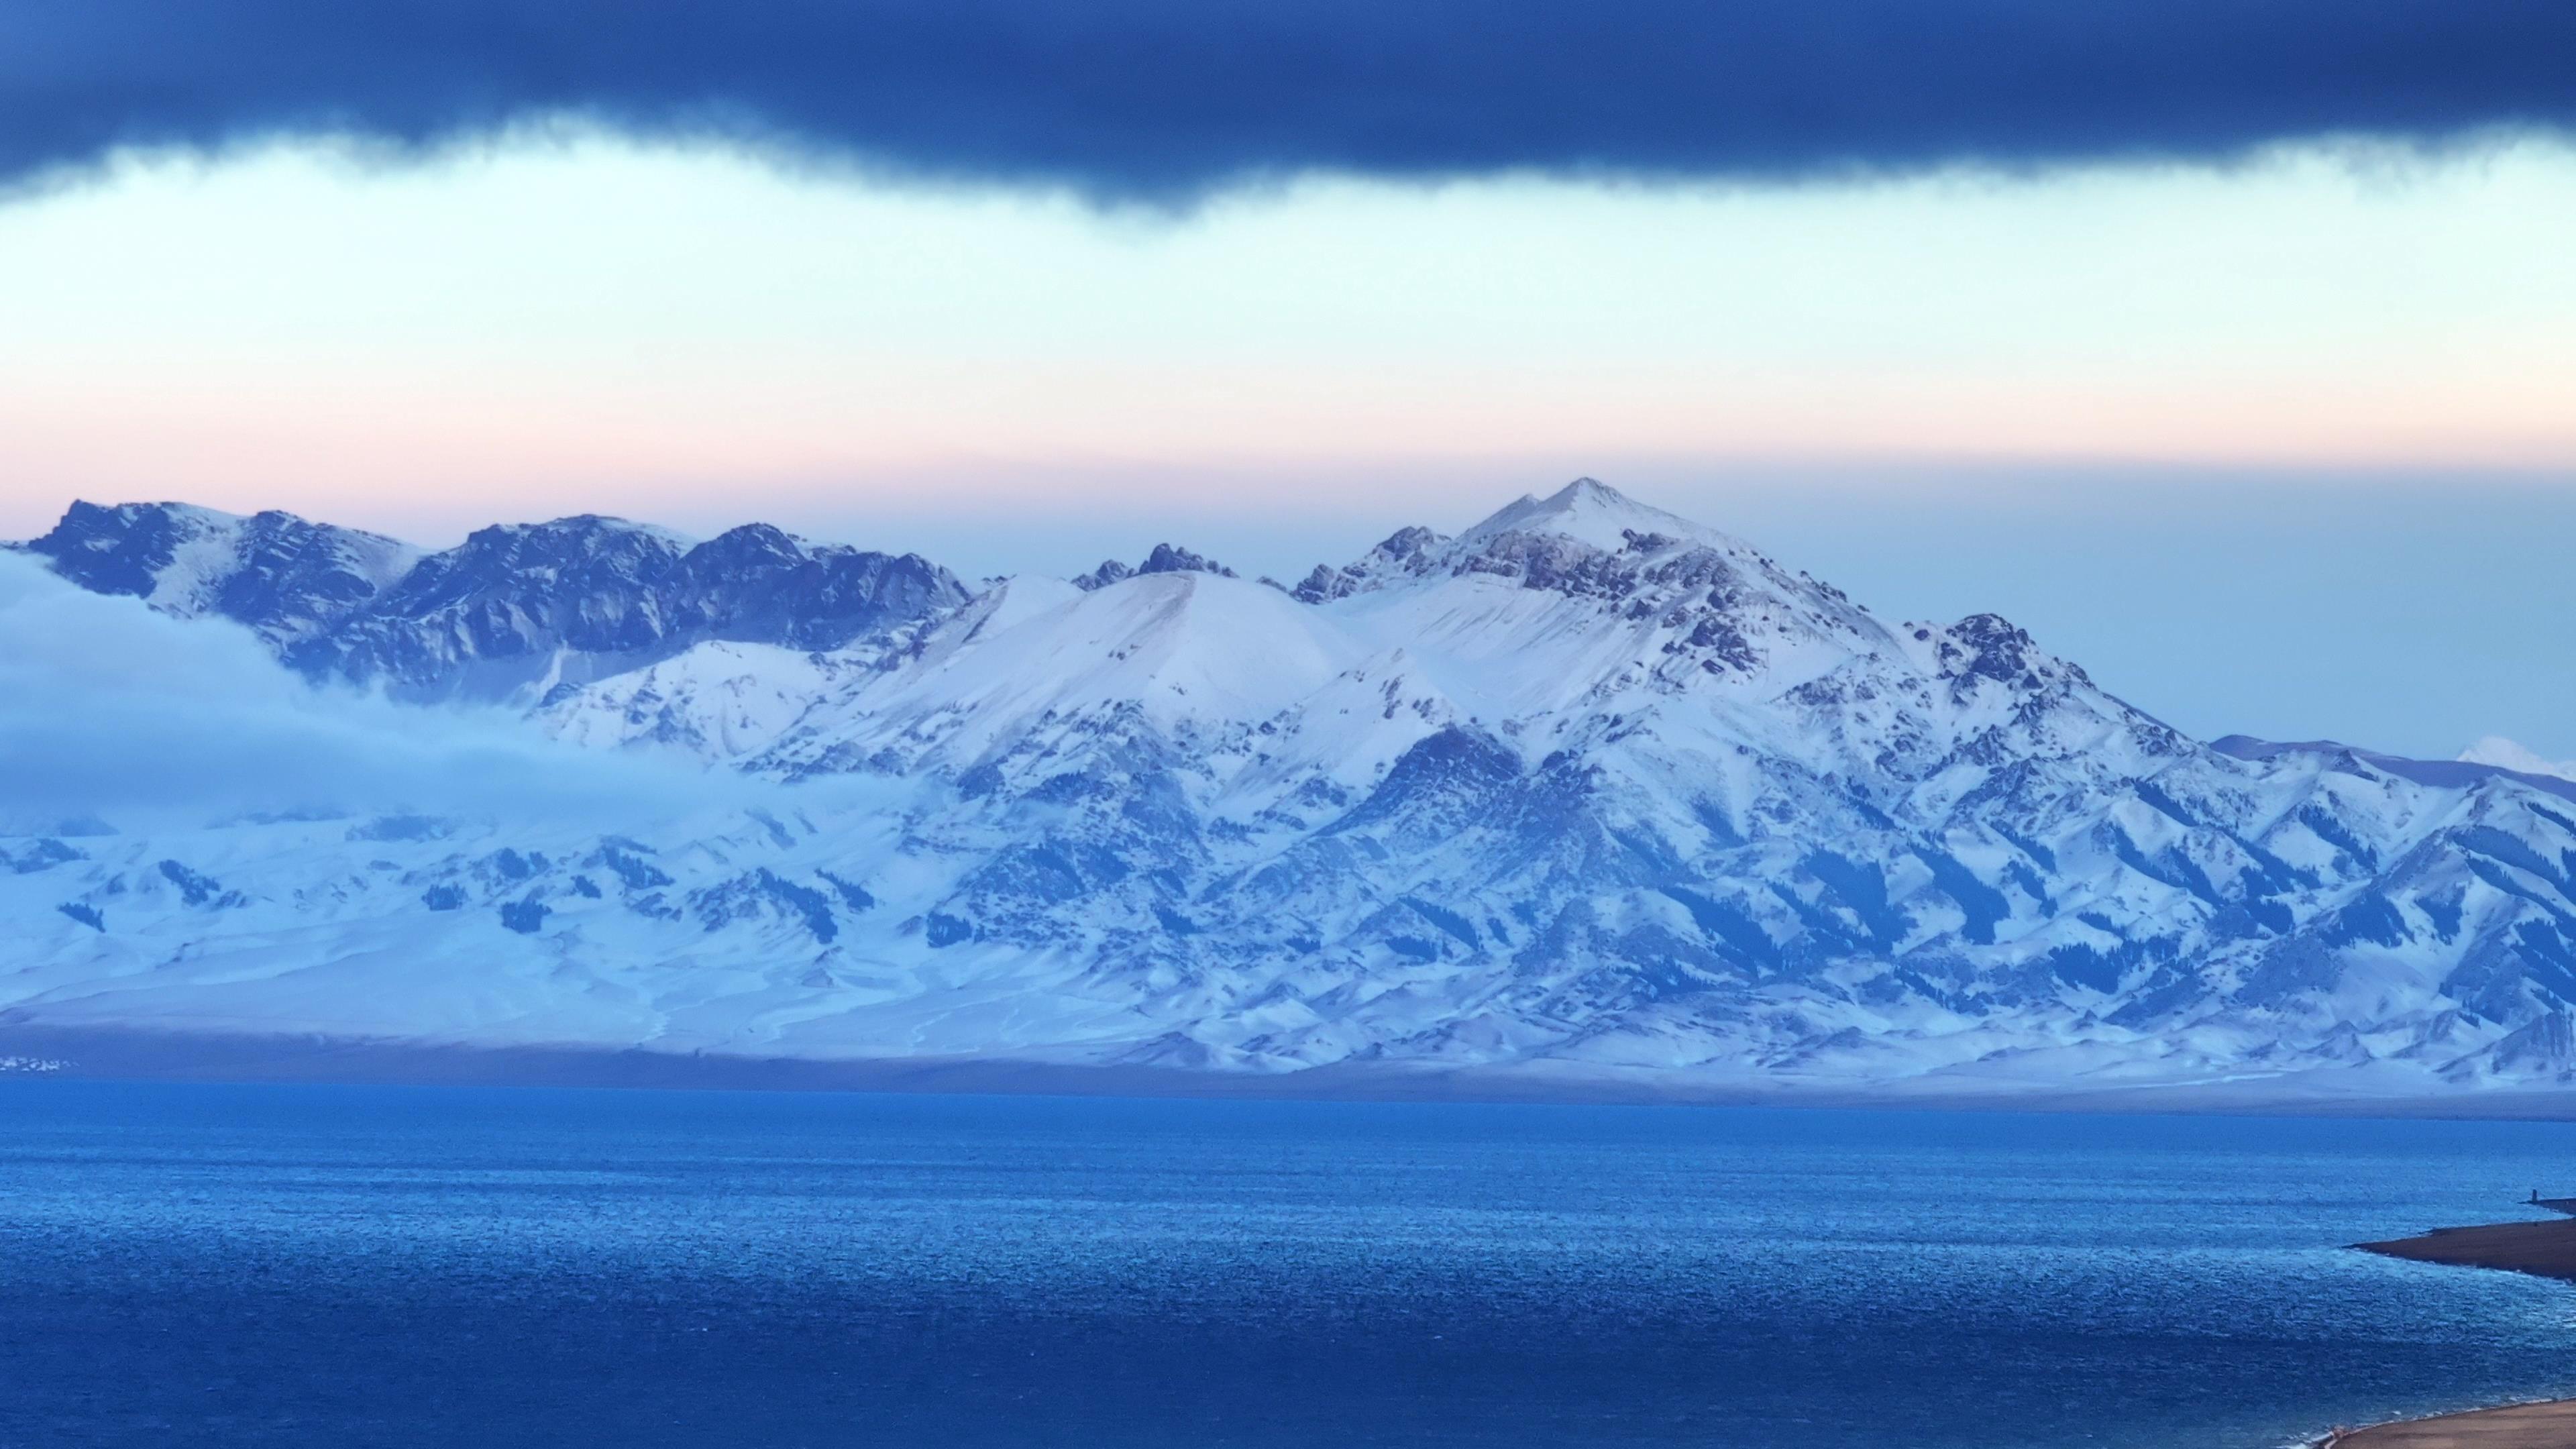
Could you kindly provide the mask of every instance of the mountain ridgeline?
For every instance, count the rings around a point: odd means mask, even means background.
[[[699,544],[616,519],[588,516],[478,530],[453,549],[428,553],[378,536],[269,512],[244,518],[173,504],[104,507],[78,502],[53,531],[24,545],[69,580],[95,592],[141,596],[169,613],[225,617],[259,631],[287,665],[306,675],[381,686],[398,698],[509,697],[514,691],[611,673],[716,639],[830,651],[961,605],[970,592],[954,575],[922,559],[806,542],[767,525],[746,525]]]
[[[421,702],[479,700],[571,745],[674,757],[778,783],[872,782],[877,792],[787,791],[792,805],[598,828],[441,814],[241,820],[178,833],[0,837],[0,1026],[649,1051],[831,1063],[972,1062],[1397,1086],[1456,1077],[1522,1091],[2062,1097],[2156,1089],[2238,1100],[2419,1097],[2559,1084],[2576,1072],[2576,784],[2482,765],[2405,761],[2336,745],[2192,740],[2122,701],[2000,617],[1895,624],[1743,543],[1583,480],[1449,536],[1418,527],[1284,589],[1173,546],[1069,580],[1024,576],[972,585],[921,558],[811,543],[757,524],[699,543],[604,517],[485,529],[443,553],[274,513],[244,519],[176,505],[79,506],[27,549],[80,587],[247,626],[304,676]]]

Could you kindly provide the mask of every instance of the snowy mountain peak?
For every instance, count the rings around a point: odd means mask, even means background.
[[[695,540],[673,530],[609,515],[579,513],[537,523],[497,524],[470,533],[463,550],[540,549],[578,548],[594,553],[610,550],[678,555],[693,547]]]
[[[1526,494],[1461,534],[1457,543],[1469,549],[1508,534],[1552,535],[1571,539],[1614,553],[1629,547],[1633,539],[1655,537],[1730,551],[1749,550],[1737,539],[1666,511],[1641,504],[1600,481],[1583,476],[1543,499]]]
[[[970,593],[955,576],[924,559],[807,541],[765,524],[746,525],[699,544],[672,530],[596,513],[477,529],[455,548],[435,552],[271,510],[248,518],[184,504],[75,504],[53,531],[22,546],[62,577],[92,592],[142,597],[163,614],[224,617],[257,630],[291,667],[308,676],[385,685],[404,699],[541,697],[555,688],[644,667],[700,642],[714,640],[812,650],[838,649],[957,609]]]
[[[1132,567],[1114,559],[1105,561],[1089,573],[1076,576],[1071,582],[1085,591],[1095,590],[1131,577],[1188,572],[1207,573],[1227,578],[1240,577],[1233,569],[1187,548],[1165,542],[1156,544],[1143,561]]]
[[[1290,592],[1300,601],[1314,605],[1341,598],[1395,576],[1421,572],[1432,555],[1450,543],[1452,539],[1427,528],[1415,526],[1399,529],[1356,562],[1339,568],[1320,564]]]
[[[164,612],[187,618],[214,613],[249,626],[274,642],[301,637],[323,615],[371,598],[415,565],[421,551],[390,538],[308,521],[273,509],[249,517],[182,503],[132,503],[108,506],[75,501],[54,529],[23,547],[48,562],[56,573],[94,592],[141,597]]]
[[[928,560],[808,542],[753,524],[700,544],[598,517],[495,529],[401,567],[398,546],[284,516],[84,507],[31,549],[80,586],[251,623],[310,676],[384,681],[397,699],[508,699],[562,741],[677,753],[765,777],[761,790],[848,776],[749,821],[637,818],[612,838],[564,820],[278,819],[84,838],[0,832],[0,1023],[227,1021],[403,1040],[526,1041],[812,1057],[987,1057],[1124,1067],[1524,1071],[1533,1080],[1687,1081],[1728,1092],[1900,1082],[1930,1092],[2318,1081],[2340,1092],[2576,1082],[2564,1021],[2576,1002],[2576,786],[2487,741],[2480,761],[2405,761],[2329,743],[2196,742],[2131,708],[1994,614],[1889,629],[1831,586],[1586,478],[1506,507],[1458,538],[1410,528],[1283,595],[1170,544],[1077,582],[1023,576],[974,592]]]
[[[2462,762],[2492,766],[2520,773],[2576,780],[2576,761],[2551,761],[2516,741],[2500,736],[2487,736],[2474,743],[2456,758]]]

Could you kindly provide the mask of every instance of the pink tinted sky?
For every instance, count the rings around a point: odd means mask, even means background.
[[[0,294],[0,537],[41,531],[70,499],[175,498],[243,511],[275,506],[440,544],[481,523],[600,510],[707,532],[750,517],[940,557],[963,570],[1074,569],[1174,534],[1270,573],[1349,556],[1398,523],[1462,524],[1512,496],[1589,472],[1756,538],[1897,614],[2000,607],[2187,728],[2335,734],[2436,753],[2493,730],[2576,755],[2558,631],[2576,603],[2558,581],[2576,465],[2576,293],[2562,239],[2576,233],[2576,152],[2534,141],[2429,159],[2308,150],[2227,169],[2137,168],[1769,188],[1639,188],[1512,180],[1424,188],[1331,180],[1226,197],[1188,215],[1105,213],[1057,195],[905,188],[779,172],[730,152],[562,138],[504,143],[386,171],[316,142],[201,161],[138,155],[74,186],[0,199],[0,274],[44,281]],[[2399,654],[2441,679],[2372,677]]]

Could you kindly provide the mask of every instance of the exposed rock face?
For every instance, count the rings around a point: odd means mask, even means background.
[[[1360,560],[1343,567],[1319,565],[1291,592],[1302,602],[1318,604],[1338,599],[1406,572],[1449,539],[1445,536],[1419,526],[1399,530]]]
[[[0,902],[30,966],[2,996],[52,1020],[218,1000],[238,1018],[288,1010],[259,983],[296,972],[297,1028],[419,1036],[423,1012],[460,1037],[842,1056],[967,1055],[1267,1072],[1348,1063],[1694,1084],[2003,1092],[2231,1081],[2237,1090],[2425,1092],[2576,1077],[2576,807],[2553,780],[2477,763],[2401,761],[2327,744],[2198,743],[2123,702],[2000,617],[1896,625],[1734,539],[1582,481],[1449,536],[1412,528],[1283,595],[1172,547],[1072,582],[1017,578],[974,595],[922,560],[824,548],[755,526],[701,545],[600,518],[486,532],[439,556],[308,525],[258,576],[313,580],[243,613],[196,601],[222,569],[174,573],[204,517],[80,509],[36,548],[82,585],[251,622],[306,672],[497,696],[513,678],[538,727],[591,746],[675,751],[776,781],[862,781],[903,802],[639,825],[625,836],[463,821],[280,822],[169,841],[9,839]],[[123,963],[186,962],[148,990],[92,991]]]
[[[282,661],[308,676],[384,686],[402,698],[498,697],[621,673],[711,640],[835,651],[960,605],[969,593],[956,577],[922,559],[809,543],[765,525],[750,525],[696,545],[665,531],[593,515],[479,530],[454,549],[432,552],[274,512],[246,519],[176,504],[125,505],[111,510],[77,503],[53,532],[26,545],[67,578],[97,592],[140,595],[169,613],[228,618],[251,626],[278,646]]]
[[[1201,572],[1228,578],[1238,577],[1234,570],[1191,550],[1167,543],[1154,546],[1145,560],[1132,568],[1116,560],[1106,560],[1089,573],[1076,576],[1071,582],[1084,591],[1095,590],[1129,578],[1162,573]]]
[[[68,579],[98,593],[143,597],[168,613],[218,615],[252,627],[274,643],[300,639],[375,597],[416,563],[420,552],[388,538],[320,524],[273,511],[246,518],[178,504],[132,504],[109,508],[76,502],[53,531],[23,546]]]

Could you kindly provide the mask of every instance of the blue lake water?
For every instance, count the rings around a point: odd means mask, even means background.
[[[2529,1187],[2576,1187],[2576,1128],[2564,1125],[1740,1110],[153,1085],[0,1080],[0,1445],[1275,1446],[2271,1446],[2327,1424],[2576,1388],[2576,1286],[2389,1262],[2338,1245],[2448,1223],[2509,1218]]]

